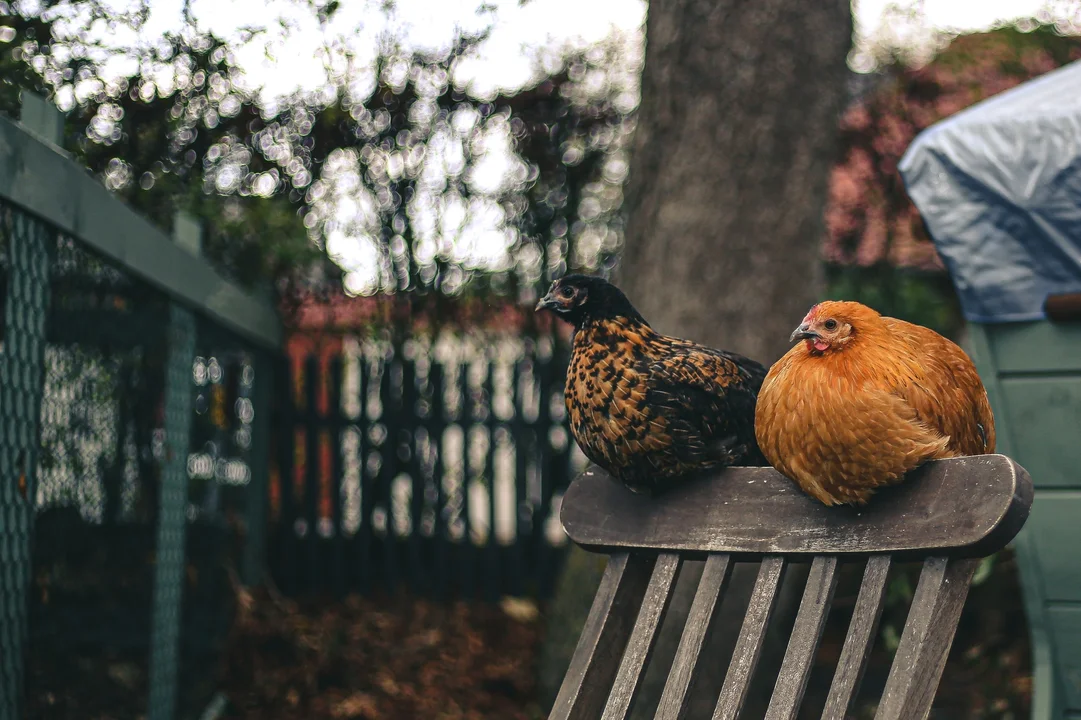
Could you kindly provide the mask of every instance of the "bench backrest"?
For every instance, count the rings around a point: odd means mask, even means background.
[[[734,561],[762,561],[713,716],[715,720],[736,719],[745,703],[786,566],[793,562],[811,562],[805,589],[766,715],[767,720],[796,719],[836,587],[841,561],[866,560],[863,578],[822,718],[843,720],[855,697],[874,642],[883,607],[888,570],[895,560],[923,560],[923,568],[876,716],[877,720],[909,720],[927,718],[978,560],[1003,548],[1024,525],[1033,498],[1032,483],[1025,470],[1003,455],[988,455],[932,462],[909,475],[901,485],[880,491],[865,508],[826,507],[805,496],[795,485],[771,468],[731,468],[708,479],[691,481],[657,498],[633,494],[595,467],[573,482],[562,500],[561,519],[570,538],[583,547],[611,556],[549,720],[622,720],[628,718],[684,560],[705,558],[705,564],[655,716],[665,720],[684,719],[707,637],[720,616],[719,609]]]

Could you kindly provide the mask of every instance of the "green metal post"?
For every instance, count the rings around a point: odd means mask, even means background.
[[[20,124],[26,129],[34,133],[42,140],[59,148],[63,148],[65,116],[54,103],[41,95],[23,90],[20,94]]]
[[[246,535],[242,571],[242,581],[249,586],[255,586],[261,582],[266,555],[266,531],[269,478],[270,426],[271,399],[273,388],[273,375],[271,359],[267,350],[257,350],[253,358],[254,380],[252,395],[254,415],[252,419],[252,439],[250,459],[251,479],[248,488],[246,508]]]
[[[176,705],[180,625],[186,526],[185,512],[188,501],[188,472],[187,468],[192,402],[192,382],[191,377],[196,335],[195,321],[192,312],[174,302],[170,306],[169,341],[165,389],[165,424],[166,446],[160,497],[154,586],[150,664],[149,720],[174,720]]]
[[[185,557],[186,511],[188,500],[188,472],[187,463],[190,447],[193,384],[192,369],[196,338],[195,316],[189,309],[172,300],[170,308],[165,386],[165,426],[166,446],[160,495],[152,619],[152,640],[150,657],[149,720],[173,720],[176,714],[179,656],[179,638]],[[199,245],[199,229],[196,221],[179,212],[173,237],[177,243],[196,253]]]
[[[43,223],[9,207],[0,206],[0,239],[6,247],[9,261],[0,365],[0,720],[17,720],[23,717],[23,685],[27,631],[27,596],[31,567],[31,543],[34,517],[35,477],[39,440],[39,423],[44,374],[45,329],[49,302],[49,244],[54,235]]]

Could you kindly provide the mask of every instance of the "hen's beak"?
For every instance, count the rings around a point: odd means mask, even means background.
[[[790,336],[790,342],[794,342],[798,340],[809,339],[817,339],[821,336],[816,332],[810,329],[810,325],[807,323],[803,323],[793,331],[793,332]]]
[[[535,312],[547,309],[555,309],[560,305],[552,296],[550,292],[539,300],[535,308]]]

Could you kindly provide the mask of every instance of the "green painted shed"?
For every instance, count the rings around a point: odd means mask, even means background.
[[[911,145],[901,163],[901,174],[954,281],[968,325],[967,347],[987,387],[995,416],[999,451],[1018,460],[1031,474],[1036,490],[1030,521],[1015,541],[1032,642],[1034,678],[1033,720],[1081,720],[1081,62],[1077,62],[986,100],[925,130]]]

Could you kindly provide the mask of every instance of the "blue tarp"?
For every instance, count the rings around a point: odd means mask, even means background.
[[[900,170],[908,190],[952,276],[967,320],[978,322],[1012,322],[1044,319],[1043,305],[1047,295],[1081,291],[1081,64],[1080,60],[993,97],[928,128],[913,141],[901,161]]]

